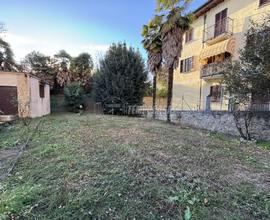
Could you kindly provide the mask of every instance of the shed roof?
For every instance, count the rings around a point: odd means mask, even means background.
[[[24,72],[20,72],[6,71],[0,71],[0,76],[1,78],[1,73],[14,74],[14,75],[17,74],[15,75],[22,74],[27,75],[33,78],[35,78],[45,83],[46,84],[50,85],[51,83],[46,80],[44,80],[37,76],[31,73]]]

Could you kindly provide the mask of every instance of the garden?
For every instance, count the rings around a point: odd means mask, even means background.
[[[39,119],[35,119],[30,122],[18,121],[8,127],[2,129],[0,135],[0,147],[1,153],[17,149],[27,140],[28,134],[33,136],[10,176],[0,183],[0,219],[187,219],[270,219],[270,174],[269,143],[247,144],[241,144],[238,138],[230,137],[173,124],[140,118],[90,114],[55,114]]]

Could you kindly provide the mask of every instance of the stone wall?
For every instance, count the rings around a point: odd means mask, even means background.
[[[201,129],[205,129],[210,131],[232,135],[239,136],[239,133],[235,125],[233,114],[229,112],[225,111],[172,111],[171,117],[173,122]],[[270,140],[270,112],[257,112],[254,117],[252,121],[252,136],[257,139],[262,140]],[[156,118],[159,120],[166,120],[166,110],[162,111],[158,111]],[[152,118],[152,110],[148,110],[144,111],[143,115],[148,118]]]
[[[30,97],[28,83],[28,79],[27,75],[21,74],[17,74],[17,82],[18,100],[18,111],[19,117],[24,118],[29,116],[30,110]]]

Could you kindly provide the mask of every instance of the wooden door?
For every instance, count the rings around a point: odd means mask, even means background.
[[[0,86],[0,108],[1,114],[10,115],[17,115],[18,113],[18,108],[17,91],[17,87],[7,86]]]

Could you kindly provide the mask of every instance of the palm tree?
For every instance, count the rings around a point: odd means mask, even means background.
[[[162,41],[162,57],[166,68],[168,68],[168,86],[167,109],[167,121],[170,122],[171,120],[170,114],[172,106],[173,80],[174,69],[179,65],[179,57],[181,56],[182,48],[183,34],[184,36],[185,31],[189,29],[192,19],[191,15],[184,14],[188,3],[190,3],[190,0],[157,0],[157,11],[161,13],[165,18],[163,22],[161,31]]]
[[[142,35],[144,38],[142,42],[144,47],[146,50],[148,54],[148,68],[151,73],[153,73],[153,117],[155,120],[156,114],[156,95],[157,73],[161,66],[162,62],[162,51],[161,30],[161,25],[162,17],[160,16],[155,16],[149,23],[148,25],[144,25],[143,28]]]

